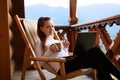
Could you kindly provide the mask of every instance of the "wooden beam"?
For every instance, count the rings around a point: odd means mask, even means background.
[[[69,20],[70,24],[76,24],[78,20],[77,13],[76,15],[77,11],[77,0],[70,0],[70,14],[69,12],[70,16]]]
[[[9,34],[8,19],[8,4],[7,6],[8,0],[0,0],[0,11],[1,9],[0,14],[0,79],[3,80],[11,80],[10,64],[10,57],[9,42]]]

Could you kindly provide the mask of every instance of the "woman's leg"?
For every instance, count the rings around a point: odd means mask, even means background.
[[[111,75],[110,77],[110,73],[105,70],[104,66],[101,66],[101,62],[102,63],[105,65],[107,64],[104,64],[103,60],[100,60],[104,58],[102,57],[100,56],[104,54],[99,48],[94,48],[87,50],[89,51],[83,52],[78,48],[77,48],[75,52],[75,54],[79,55],[78,56],[78,59],[76,59],[77,64],[79,61],[79,65],[83,68],[86,68],[91,67],[97,69],[98,73],[99,71],[99,76],[97,77],[100,77],[100,80],[108,80],[105,78],[109,78],[107,79],[112,80]],[[103,57],[105,58],[107,57]],[[82,53],[79,53],[80,52]]]
[[[89,54],[89,53],[94,56],[95,60],[94,62],[95,64],[94,63],[95,68],[99,70],[99,74],[101,71],[104,71],[104,74],[106,72],[110,74],[111,73],[112,74],[119,79],[120,79],[120,73],[116,68],[111,62],[99,48],[93,48],[87,51],[87,54]]]
[[[110,73],[112,74],[119,79],[120,79],[120,73],[110,61],[105,55],[99,48],[93,48],[91,49],[86,52],[80,54],[79,51],[75,51],[78,52],[75,54],[79,53],[79,56],[76,58],[72,60],[68,61],[65,63],[65,67],[66,73],[67,73],[83,68],[89,68],[91,67],[97,69],[98,73],[101,78],[105,78],[109,77],[111,80]]]
[[[65,72],[68,73],[81,69],[82,67],[79,62],[79,58],[77,57],[71,60],[67,60],[65,63]],[[59,76],[60,74],[60,69],[58,72]]]
[[[97,77],[98,75],[98,80],[113,80],[111,76],[108,72],[104,72],[97,70],[98,74]]]
[[[96,65],[95,62],[94,63],[95,59],[92,55],[91,55],[84,53],[86,54],[76,57],[75,59],[69,60],[65,63],[65,67],[66,73],[69,73],[82,68],[91,68],[89,67],[94,68],[94,65]],[[95,68],[100,72],[99,76],[98,74],[99,80],[113,80],[110,75],[109,73],[98,67],[99,68]],[[59,73],[60,73],[60,72],[59,71]],[[93,60],[94,60],[94,61],[93,61]]]

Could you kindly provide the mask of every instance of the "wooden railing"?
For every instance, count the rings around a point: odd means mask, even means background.
[[[106,28],[106,27],[108,24],[111,28],[113,25],[114,24],[115,24],[119,26],[120,24],[120,14],[113,16],[97,20],[89,22],[78,24],[66,26],[55,26],[56,30],[59,31],[63,34],[65,34],[66,33],[69,40],[71,44],[69,50],[72,52],[74,48],[74,45],[76,40],[77,32],[80,31],[84,30],[93,31],[97,31],[96,43],[96,47],[97,46],[101,47],[99,46],[100,40],[101,39],[103,43],[103,44],[105,47],[106,51],[106,55],[109,57],[119,70],[120,72],[120,58],[118,59],[114,58],[119,55],[120,55],[120,31],[118,31],[115,39],[113,41],[111,38]]]

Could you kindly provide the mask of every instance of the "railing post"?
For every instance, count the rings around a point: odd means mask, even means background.
[[[70,13],[69,21],[70,25],[75,24],[78,22],[77,13],[76,15],[77,11],[77,0],[70,0],[70,4],[69,11],[70,9],[69,13],[70,11],[69,15]],[[72,52],[74,48],[74,44],[76,40],[77,31],[73,31],[69,33],[69,35],[70,39],[69,39],[71,44],[69,50]]]
[[[78,18],[76,12],[77,14],[77,0],[70,0],[70,4],[69,8],[70,12],[69,10],[70,14],[69,12],[70,16],[69,18],[70,26],[72,24],[76,24],[78,22]]]

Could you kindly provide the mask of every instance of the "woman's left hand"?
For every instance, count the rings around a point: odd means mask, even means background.
[[[64,38],[63,41],[63,46],[66,48],[68,48],[70,44],[67,38]]]

